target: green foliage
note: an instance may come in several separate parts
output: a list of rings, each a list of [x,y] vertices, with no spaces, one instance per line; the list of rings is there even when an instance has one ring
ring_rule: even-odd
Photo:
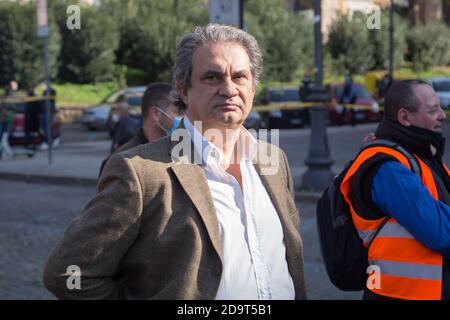
[[[248,30],[258,41],[263,52],[264,64],[264,68],[263,79],[268,79],[282,81],[290,81],[300,72],[306,71],[312,67],[313,59],[313,24],[307,17],[301,14],[294,14],[287,11],[280,0],[249,0],[245,2],[245,19]]]
[[[13,79],[18,82],[20,87],[24,88],[33,87],[45,79],[44,64],[44,46],[43,39],[37,36],[37,28],[35,4],[28,4],[20,5],[16,3],[0,2],[0,82],[3,86]],[[51,34],[49,40],[49,59],[50,73],[51,77],[56,77],[57,63],[56,57],[60,47],[60,36],[56,27],[52,20],[49,19]]]
[[[207,12],[204,1],[196,0],[169,0],[165,1],[151,0],[144,1],[140,0],[118,1],[111,0],[102,3],[103,10],[108,11],[112,14],[115,20],[120,21],[120,42],[117,52],[117,62],[133,69],[141,69],[144,73],[145,82],[158,81],[170,81],[171,69],[173,65],[175,49],[178,38],[187,32],[192,30],[195,25],[207,23],[208,19]],[[136,75],[136,71],[131,74]]]
[[[370,69],[375,65],[372,57],[373,49],[373,45],[369,39],[369,33],[366,24],[367,18],[364,14],[356,12],[353,16],[351,20],[346,16],[340,16],[332,27],[329,34],[328,46],[334,65],[335,69],[342,73],[347,71],[353,74],[362,73]]]
[[[430,24],[417,26],[411,29],[407,36],[407,42],[414,69],[418,71],[426,70],[433,66],[442,65],[450,63],[450,28],[441,23],[432,23]]]
[[[374,63],[373,69],[385,69],[388,67],[389,51],[389,25],[390,27],[389,10],[381,11],[381,28],[369,30],[369,39],[373,46],[373,51],[372,56]],[[404,61],[404,55],[407,49],[406,42],[406,33],[407,25],[405,20],[398,15],[394,13],[394,68],[399,68]]]
[[[114,20],[110,16],[101,14],[97,8],[93,7],[81,7],[81,29],[69,30],[66,26],[66,15],[59,14],[58,16],[65,18],[59,21],[59,26],[63,41],[59,58],[61,63],[59,71],[59,80],[78,83],[86,83],[111,80],[114,76],[115,68],[114,64],[115,60],[115,53],[119,40],[119,35],[117,26]],[[66,7],[62,5],[62,10]]]

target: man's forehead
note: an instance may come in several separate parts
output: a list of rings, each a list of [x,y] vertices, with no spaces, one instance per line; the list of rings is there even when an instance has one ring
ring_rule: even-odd
[[[415,86],[414,91],[415,96],[420,100],[421,104],[422,105],[428,108],[434,107],[436,105],[440,103],[439,98],[438,96],[432,87],[426,84],[420,84]]]
[[[201,46],[194,51],[193,58],[193,69],[198,68],[204,70],[214,70],[221,71],[224,63],[224,61],[231,62],[236,69],[245,70],[250,67],[250,59],[244,47],[238,43],[230,42],[216,42],[212,43],[208,43]]]

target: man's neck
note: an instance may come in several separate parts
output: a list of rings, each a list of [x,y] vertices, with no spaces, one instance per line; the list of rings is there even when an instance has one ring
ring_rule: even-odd
[[[144,123],[142,127],[142,128],[144,135],[149,142],[160,139],[160,138],[164,137],[164,135],[159,128],[154,128],[157,126],[153,126],[149,124]]]
[[[238,140],[241,132],[241,128],[229,129],[231,128],[210,128],[216,130],[210,130],[203,128],[203,135],[207,140],[213,144],[220,150],[221,154],[221,166],[225,169],[229,167],[233,162],[236,155],[235,154]],[[217,138],[217,134],[220,132],[221,136]]]

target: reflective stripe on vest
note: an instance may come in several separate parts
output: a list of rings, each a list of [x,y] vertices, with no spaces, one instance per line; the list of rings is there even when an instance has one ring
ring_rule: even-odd
[[[442,280],[442,266],[440,265],[421,264],[400,262],[384,260],[369,260],[369,265],[374,265],[379,267],[382,274],[400,277],[433,280]]]
[[[346,201],[349,205],[352,218],[358,233],[366,246],[371,243],[368,249],[369,263],[380,267],[380,287],[367,286],[369,290],[384,296],[403,299],[424,300],[441,299],[442,291],[442,255],[424,246],[419,242],[403,227],[393,218],[390,218],[376,234],[378,228],[385,218],[370,220],[364,218],[355,211],[350,198],[350,180],[364,162],[378,154],[386,154],[395,158],[409,169],[411,169],[408,159],[399,151],[383,146],[375,146],[363,150],[354,161],[343,180],[341,187],[341,191]],[[422,182],[428,189],[434,198],[438,200],[438,195],[435,181],[430,169],[422,160],[415,156],[420,165]]]

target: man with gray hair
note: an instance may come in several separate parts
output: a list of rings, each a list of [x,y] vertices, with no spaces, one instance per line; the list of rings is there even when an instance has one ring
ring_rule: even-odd
[[[173,78],[181,100],[187,105],[185,116],[179,128],[171,136],[112,156],[106,165],[98,185],[98,193],[89,203],[81,216],[70,225],[62,241],[49,257],[44,270],[44,283],[58,298],[109,299],[119,298],[156,299],[306,299],[303,271],[303,253],[299,214],[295,204],[292,179],[285,154],[275,146],[255,139],[242,125],[251,109],[256,88],[262,69],[262,57],[257,41],[244,31],[228,26],[210,24],[185,35],[177,46]],[[69,290],[67,284],[73,276],[70,271],[73,266],[79,267],[79,289]],[[276,166],[275,170],[264,170]]]

